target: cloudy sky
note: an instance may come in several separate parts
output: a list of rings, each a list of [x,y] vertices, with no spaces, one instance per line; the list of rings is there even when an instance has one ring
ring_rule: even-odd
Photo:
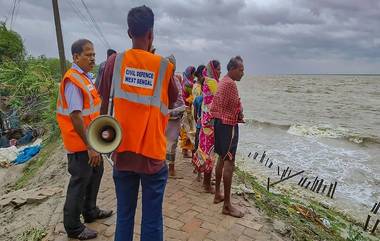
[[[246,73],[253,75],[271,74],[306,73],[380,73],[380,0],[225,0],[156,0],[152,1],[102,0],[83,0],[105,36],[106,41],[102,40],[91,23],[88,15],[80,0],[59,0],[66,55],[71,60],[70,46],[73,41],[79,38],[88,38],[95,43],[98,64],[104,60],[108,44],[119,52],[130,47],[130,41],[126,33],[126,18],[128,10],[132,7],[144,4],[151,7],[155,14],[155,45],[159,54],[166,55],[172,53],[176,56],[179,71],[190,65],[206,64],[211,59],[219,59],[224,70],[229,58],[235,55],[241,55],[245,61]],[[58,56],[51,0],[18,0],[12,22],[12,9],[14,0],[0,0],[0,20],[6,21],[8,28],[12,24],[12,29],[21,34],[29,53],[35,56],[43,54],[50,57]]]

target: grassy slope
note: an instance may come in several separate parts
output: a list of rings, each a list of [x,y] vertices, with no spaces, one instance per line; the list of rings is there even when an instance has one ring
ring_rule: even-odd
[[[314,240],[339,241],[346,240],[351,241],[358,240],[356,241],[379,240],[375,237],[361,232],[360,224],[356,223],[352,220],[336,211],[327,208],[314,201],[306,202],[303,200],[298,200],[282,194],[276,194],[268,192],[265,187],[260,184],[256,178],[245,172],[237,168],[236,173],[238,183],[243,183],[252,188],[255,194],[249,194],[249,198],[254,201],[255,205],[266,213],[270,217],[284,221],[289,226],[290,232],[290,236],[293,240],[300,241],[316,241]],[[321,218],[327,219],[330,223],[330,227],[326,227],[320,222]],[[299,208],[309,212],[309,215],[303,215],[299,212]]]

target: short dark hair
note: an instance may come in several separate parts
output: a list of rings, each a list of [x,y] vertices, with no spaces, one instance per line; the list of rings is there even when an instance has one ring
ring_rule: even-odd
[[[109,57],[113,54],[117,52],[116,51],[112,49],[108,49],[107,52],[107,57]]]
[[[127,20],[129,31],[129,32],[132,36],[133,37],[140,37],[144,36],[147,32],[153,28],[154,22],[154,15],[152,10],[148,7],[144,5],[142,6],[136,7],[131,9],[128,14]]]
[[[239,62],[241,62],[242,64],[243,60],[241,57],[242,56],[236,56],[232,58],[231,58],[227,65],[227,70],[229,71],[238,67]]]
[[[71,49],[71,51],[72,55],[76,54],[80,54],[84,51],[83,50],[84,45],[89,44],[87,43],[92,44],[93,44],[90,40],[86,39],[80,39],[76,41],[72,44]]]
[[[195,76],[198,78],[202,76],[203,70],[207,67],[204,65],[199,65],[196,70],[195,72]]]

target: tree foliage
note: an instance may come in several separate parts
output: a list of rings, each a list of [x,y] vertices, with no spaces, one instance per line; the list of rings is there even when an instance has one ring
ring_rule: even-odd
[[[0,107],[2,111],[8,113],[15,112],[22,124],[27,124],[38,127],[43,127],[50,130],[53,134],[57,128],[55,117],[56,101],[57,97],[59,82],[61,78],[60,65],[59,59],[55,58],[48,58],[44,55],[37,57],[26,56],[21,36],[15,32],[7,30],[6,26],[0,22],[0,99],[7,103],[1,103]],[[71,63],[67,61],[67,67]]]
[[[45,56],[35,57],[26,57],[24,47],[20,35],[15,32],[7,30],[5,24],[0,24],[0,94],[1,100],[5,102],[0,105],[6,108],[1,111],[8,113],[15,112],[21,122],[35,126],[47,127],[49,125],[56,129],[55,117],[54,113],[55,109],[58,87],[58,82],[60,78],[59,60],[46,58]]]
[[[13,31],[7,29],[5,23],[1,22],[0,23],[0,64],[4,61],[9,60],[16,61],[14,62],[19,62],[23,60],[25,56],[25,51],[23,43],[21,36],[17,33]]]

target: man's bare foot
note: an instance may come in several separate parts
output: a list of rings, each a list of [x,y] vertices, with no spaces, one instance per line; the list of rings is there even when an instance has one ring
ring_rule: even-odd
[[[210,186],[203,185],[205,192],[208,193],[215,194],[215,188],[210,185]]]
[[[233,216],[231,217],[242,218],[244,215],[245,214],[241,211],[237,209],[231,205],[229,206],[224,206],[222,212],[223,214]]]
[[[216,204],[217,204],[224,201],[224,195],[220,193],[218,194],[219,193],[215,193],[215,195],[213,203]]]

